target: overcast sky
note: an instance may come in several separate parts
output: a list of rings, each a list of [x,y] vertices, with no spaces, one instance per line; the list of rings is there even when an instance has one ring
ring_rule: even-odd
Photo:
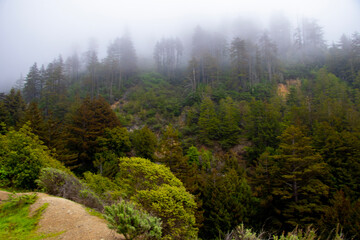
[[[95,38],[103,51],[111,41],[123,34],[126,28],[130,33],[136,49],[139,54],[152,52],[154,42],[162,37],[175,37],[185,31],[189,31],[197,25],[219,27],[223,21],[230,21],[240,17],[249,17],[265,22],[273,12],[281,12],[293,21],[302,17],[312,17],[318,20],[319,25],[323,27],[326,39],[329,44],[339,39],[342,33],[349,35],[356,31],[360,32],[360,0],[251,0],[247,1],[241,0],[0,0],[0,92],[8,90],[20,76],[22,73],[25,78],[31,65],[35,62],[46,65],[61,53],[66,58],[74,49],[81,53],[86,50],[90,38]]]

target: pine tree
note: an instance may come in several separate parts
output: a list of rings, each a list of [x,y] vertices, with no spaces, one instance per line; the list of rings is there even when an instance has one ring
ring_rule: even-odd
[[[130,152],[131,148],[131,144],[129,134],[126,128],[116,127],[112,129],[106,128],[103,135],[97,138],[98,146],[97,152],[95,156],[94,166],[99,169],[99,173],[103,176],[110,177],[114,177],[117,172],[119,168],[117,159],[120,157],[123,157]]]
[[[189,167],[187,158],[183,155],[183,151],[179,139],[179,135],[178,131],[174,129],[171,125],[166,127],[161,139],[159,143],[158,153],[159,157],[158,156],[159,161],[165,163],[175,175],[177,177],[181,180],[186,180],[187,171]]]
[[[248,69],[249,71],[248,65],[252,63],[249,62],[249,56],[246,45],[245,40],[243,40],[237,37],[231,43],[230,53],[232,68],[233,73],[235,81],[239,82],[239,86],[242,88],[245,88],[249,79],[249,74]]]
[[[257,200],[252,195],[251,189],[246,180],[245,177],[236,172],[233,168],[224,174],[220,174],[215,171],[208,177],[206,186],[205,186],[203,199],[204,219],[204,226],[201,230],[200,235],[203,239],[212,239],[216,237],[222,237],[232,229],[242,223],[248,223],[250,219],[255,213],[255,208]]]
[[[26,81],[24,87],[24,98],[26,102],[37,101],[38,101],[40,97],[40,93],[41,89],[40,90],[41,81],[41,77],[40,72],[38,68],[36,63],[33,63],[35,64],[31,67],[29,72],[26,78]]]
[[[157,139],[154,133],[146,126],[145,125],[142,129],[134,131],[133,136],[132,134],[131,140],[133,147],[134,147],[136,156],[146,158],[150,160],[154,161],[154,153],[156,149],[157,143]]]
[[[78,164],[81,164],[81,170],[93,169],[93,161],[98,143],[97,138],[103,135],[106,128],[113,128],[121,125],[115,114],[111,109],[109,104],[102,98],[97,98],[92,100],[87,96],[78,110],[72,117],[72,123],[68,127],[71,138],[68,139],[68,144],[74,152],[78,153]]]
[[[223,147],[225,149],[237,144],[238,141],[240,128],[239,127],[239,118],[237,112],[238,112],[233,101],[230,97],[225,98],[227,99],[222,99],[220,102],[219,110],[220,114],[219,113],[220,123],[220,127],[221,143]]]
[[[122,84],[122,79],[127,80],[129,80],[129,78],[134,76],[137,70],[137,60],[136,51],[133,44],[131,39],[128,33],[125,33],[120,40],[119,46],[120,54],[120,64],[121,68],[120,71],[119,88],[121,88],[123,83]]]
[[[40,110],[38,107],[38,106],[37,102],[31,102],[27,107],[27,108],[24,114],[24,118],[22,120],[23,123],[29,122],[29,126],[32,130],[32,132],[39,136],[40,140],[44,141],[45,136],[44,129],[44,122],[41,111]]]
[[[305,136],[299,127],[289,126],[280,137],[280,143],[277,155],[273,155],[274,163],[271,167],[273,183],[272,195],[277,203],[277,207],[286,226],[292,228],[297,225],[303,225],[316,222],[324,211],[323,206],[323,200],[328,197],[329,188],[325,183],[328,172],[328,165],[322,161],[320,154],[316,153],[311,144],[310,138]]]
[[[211,140],[215,140],[219,139],[219,120],[215,111],[215,106],[213,102],[210,98],[211,97],[205,97],[202,102],[200,108],[200,115],[198,123],[200,130],[200,137],[203,142],[209,144],[210,139]]]
[[[278,147],[279,139],[277,138],[280,134],[281,128],[281,123],[280,125],[281,117],[279,111],[275,106],[259,101],[252,101],[250,104],[250,110],[246,119],[245,127],[247,134],[248,138],[252,141],[252,147],[248,149],[247,153],[250,159],[255,159],[269,147],[276,149]]]
[[[26,105],[23,99],[20,90],[16,91],[13,89],[11,89],[10,93],[6,95],[4,101],[4,105],[6,110],[9,114],[7,119],[8,121],[9,122],[5,122],[7,126],[16,126],[20,123],[25,111],[26,107]]]

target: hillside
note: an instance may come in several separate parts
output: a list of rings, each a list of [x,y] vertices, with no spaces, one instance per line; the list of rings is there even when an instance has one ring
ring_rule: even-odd
[[[42,193],[37,193],[38,197],[37,201],[31,206],[31,212],[33,212],[45,203],[49,204],[42,216],[38,228],[37,232],[46,234],[53,233],[57,233],[64,232],[56,237],[46,239],[79,240],[85,239],[102,240],[117,240],[124,239],[122,236],[109,229],[106,224],[105,220],[89,214],[82,205],[63,198],[55,197]],[[4,191],[0,191],[0,201],[6,200],[9,193]]]
[[[187,39],[163,36],[153,47],[153,60],[146,66],[128,34],[110,41],[105,56],[90,46],[65,58],[59,56],[46,65],[34,62],[22,82],[8,93],[0,94],[0,188],[15,189],[20,192],[41,191],[75,201],[100,211],[106,206],[123,201],[133,218],[145,219],[144,224],[157,231],[145,230],[149,234],[155,234],[161,239],[228,239],[229,233],[242,226],[257,232],[265,231],[271,239],[273,234],[290,233],[296,229],[308,230],[310,225],[321,239],[336,239],[340,233],[347,239],[360,238],[360,34],[343,35],[335,45],[327,45],[321,25],[313,19],[300,18],[301,28],[287,25],[286,19],[279,19],[278,27],[267,29],[253,29],[253,33],[232,31],[221,34],[201,26],[188,29]],[[79,237],[98,231],[86,226],[82,222],[69,224]],[[62,213],[62,219],[81,217],[64,207],[53,211]],[[45,223],[54,226],[62,226],[52,218]],[[128,229],[126,224],[120,223],[116,225]],[[145,237],[140,229],[136,236]],[[112,208],[113,219],[118,216]]]

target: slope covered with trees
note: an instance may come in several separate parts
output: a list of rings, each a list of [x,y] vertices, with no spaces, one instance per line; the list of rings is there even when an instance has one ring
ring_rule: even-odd
[[[290,232],[296,227],[304,229],[311,225],[324,238],[335,235],[337,226],[347,238],[359,238],[360,234],[360,36],[357,32],[350,36],[343,35],[337,44],[326,45],[321,28],[314,19],[303,19],[301,24],[292,30],[286,18],[273,18],[267,31],[235,31],[229,35],[214,33],[200,27],[194,28],[191,44],[182,42],[181,38],[162,38],[154,46],[154,67],[150,69],[138,63],[134,45],[128,35],[116,39],[109,44],[106,58],[100,60],[95,47],[90,45],[82,61],[76,53],[64,61],[60,56],[46,67],[31,66],[23,89],[3,95],[0,101],[1,141],[4,150],[0,150],[0,177],[3,187],[35,188],[34,181],[43,167],[54,167],[53,158],[61,162],[91,186],[106,201],[122,198],[134,201],[151,213],[162,219],[164,239],[180,239],[189,238],[216,239],[223,238],[242,223],[256,230],[265,230],[271,233]],[[11,161],[25,162],[33,155],[30,151],[42,151],[48,160],[38,160],[28,183],[15,178],[16,167],[10,168]],[[19,143],[16,138],[20,133],[28,142]],[[240,21],[237,29],[244,29],[245,22]]]

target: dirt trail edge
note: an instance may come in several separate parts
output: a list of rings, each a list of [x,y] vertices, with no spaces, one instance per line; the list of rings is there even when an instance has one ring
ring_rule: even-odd
[[[106,221],[95,216],[90,215],[85,209],[85,207],[79,204],[63,198],[55,197],[42,193],[37,193],[38,199],[30,208],[30,212],[35,210],[42,206],[45,202],[49,204],[42,216],[37,230],[38,232],[47,234],[52,233],[57,233],[64,232],[55,237],[47,238],[45,239],[79,240],[124,240],[123,236],[114,232],[107,227]],[[0,201],[7,199],[8,192],[0,191]]]

